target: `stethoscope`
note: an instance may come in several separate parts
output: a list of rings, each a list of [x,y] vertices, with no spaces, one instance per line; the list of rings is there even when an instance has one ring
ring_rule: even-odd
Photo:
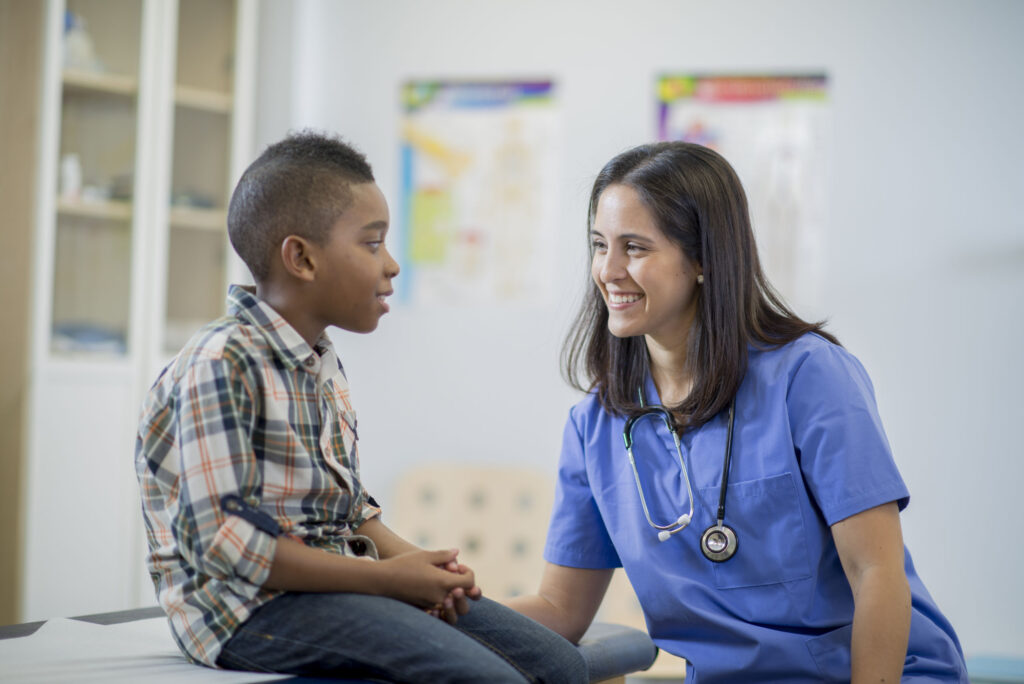
[[[681,451],[680,441],[671,413],[662,405],[644,406],[642,389],[640,399],[641,410],[628,418],[625,424],[623,438],[634,476],[643,511],[648,523],[654,528],[659,530],[658,539],[663,542],[690,525],[694,510],[694,500],[689,476]],[[680,467],[686,486],[689,504],[689,510],[671,523],[664,525],[655,523],[650,516],[632,449],[633,441],[632,431],[636,423],[644,417],[660,414],[674,441]],[[730,403],[726,444],[716,523],[706,529],[701,536],[700,547],[704,556],[714,562],[725,562],[735,554],[738,543],[735,531],[724,523],[726,494],[730,467],[735,410],[735,398]]]

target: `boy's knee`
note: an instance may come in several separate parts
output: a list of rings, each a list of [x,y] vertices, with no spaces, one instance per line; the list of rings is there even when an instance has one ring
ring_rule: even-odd
[[[530,681],[564,684],[587,683],[589,679],[586,661],[576,646],[551,630],[503,605],[487,599],[482,599],[471,607],[470,613],[459,620],[458,628],[501,654],[523,672],[529,673]]]

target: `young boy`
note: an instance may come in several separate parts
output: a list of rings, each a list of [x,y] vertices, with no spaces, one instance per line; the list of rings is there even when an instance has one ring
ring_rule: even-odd
[[[162,373],[146,398],[137,438],[136,461],[149,547],[148,567],[178,645],[189,658],[209,666],[310,675],[367,677],[394,682],[565,682],[586,681],[586,664],[573,646],[558,635],[480,595],[471,571],[456,562],[456,551],[424,551],[401,539],[380,521],[380,509],[360,482],[356,422],[345,374],[324,329],[331,325],[363,334],[376,329],[399,269],[384,245],[390,214],[365,157],[338,139],[305,132],[271,146],[245,171],[232,196],[227,220],[232,245],[252,272],[256,288],[230,287],[227,315],[202,328]]]

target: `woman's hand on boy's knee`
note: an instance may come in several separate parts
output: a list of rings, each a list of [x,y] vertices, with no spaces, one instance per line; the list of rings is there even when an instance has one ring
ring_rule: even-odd
[[[380,587],[381,593],[404,601],[422,608],[443,610],[446,606],[446,600],[455,608],[455,602],[452,593],[457,587],[465,592],[475,586],[473,572],[466,567],[464,572],[452,572],[446,569],[448,563],[453,562],[457,554],[453,549],[446,551],[413,551],[378,561],[383,574],[384,586]]]

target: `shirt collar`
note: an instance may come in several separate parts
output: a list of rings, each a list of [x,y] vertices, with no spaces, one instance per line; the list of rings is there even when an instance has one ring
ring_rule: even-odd
[[[328,352],[333,353],[333,346],[325,331],[317,340],[315,351],[302,337],[281,315],[266,302],[259,298],[252,286],[230,285],[227,299],[227,308],[230,315],[254,326],[261,332],[274,352],[290,370],[300,366],[313,373],[319,373],[321,364],[321,356]]]

